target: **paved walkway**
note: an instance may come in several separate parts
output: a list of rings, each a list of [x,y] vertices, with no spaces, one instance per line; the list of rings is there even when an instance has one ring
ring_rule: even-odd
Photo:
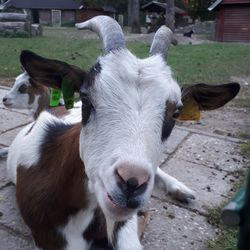
[[[235,139],[184,127],[176,127],[167,143],[161,167],[165,171],[184,183],[196,192],[196,200],[190,204],[186,205],[177,202],[168,197],[160,187],[154,191],[148,207],[151,212],[151,218],[144,234],[143,241],[146,250],[177,250],[181,249],[190,250],[199,250],[206,249],[206,240],[216,237],[218,233],[218,229],[207,222],[207,213],[208,209],[218,205],[230,194],[232,186],[237,177],[237,170],[243,169],[245,159],[239,154],[239,141]],[[15,188],[9,181],[6,175],[6,161],[0,159],[0,250],[27,250],[34,249],[34,247],[29,230],[24,224],[16,206],[15,197]],[[5,109],[0,101],[0,147],[9,145],[14,137],[23,126],[28,123],[27,114],[16,110],[10,111]],[[4,87],[0,87],[0,100],[7,91]]]

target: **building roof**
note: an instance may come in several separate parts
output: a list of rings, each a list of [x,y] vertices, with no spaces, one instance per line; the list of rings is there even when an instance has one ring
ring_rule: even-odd
[[[67,10],[88,9],[97,9],[105,11],[105,12],[116,13],[116,9],[113,6],[109,5],[105,5],[101,7],[92,8],[91,6],[86,6],[73,0],[9,0],[4,3],[0,5],[0,10],[6,9],[12,7],[19,9],[52,9]]]
[[[220,4],[229,4],[227,5],[232,4],[250,4],[250,0],[216,0],[213,4],[208,7],[208,10],[211,11],[217,9]]]
[[[142,11],[157,12],[161,12],[165,10],[167,6],[167,4],[165,3],[161,3],[156,1],[152,1],[142,6],[141,9]],[[174,9],[176,14],[185,14],[188,13],[184,10],[175,6]]]
[[[1,5],[3,10],[4,9],[11,7],[25,9],[68,9],[66,10],[73,9],[78,9],[83,5],[73,0],[52,0],[54,1],[48,0],[8,0],[8,1]],[[1,10],[1,6],[0,8]]]

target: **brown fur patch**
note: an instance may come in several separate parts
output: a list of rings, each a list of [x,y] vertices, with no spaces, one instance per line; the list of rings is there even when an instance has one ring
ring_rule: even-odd
[[[84,165],[79,156],[79,137],[81,126],[82,125],[78,124],[67,129],[64,133],[59,136],[54,136],[47,145],[43,145],[39,164],[28,169],[23,166],[19,166],[17,170],[17,191],[16,193],[18,206],[26,223],[30,228],[33,236],[38,247],[48,250],[60,249],[64,247],[66,243],[62,235],[58,232],[58,228],[66,224],[69,218],[80,210],[85,209],[88,204],[87,177],[84,171]]]
[[[29,94],[29,99],[28,103],[29,105],[33,104],[35,100],[35,96],[39,96],[37,109],[34,114],[33,117],[35,120],[39,116],[41,112],[47,108],[48,108],[49,104],[50,93],[48,88],[36,83],[30,78],[29,80],[31,84],[31,86],[28,86],[27,91],[28,96]]]

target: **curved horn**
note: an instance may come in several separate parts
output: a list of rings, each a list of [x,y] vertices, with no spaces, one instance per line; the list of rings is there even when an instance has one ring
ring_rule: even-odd
[[[158,54],[160,54],[165,58],[167,58],[168,52],[169,47],[172,42],[175,46],[177,44],[177,40],[175,39],[173,34],[171,30],[167,27],[165,26],[161,26],[157,31],[152,42],[149,54],[150,56]]]
[[[79,29],[88,29],[93,31],[96,32],[102,41],[103,47],[103,53],[106,54],[110,52],[111,51],[122,48],[125,48],[125,42],[123,33],[121,28],[119,24],[112,18],[108,16],[97,16],[87,21],[81,23],[77,23],[75,26]]]

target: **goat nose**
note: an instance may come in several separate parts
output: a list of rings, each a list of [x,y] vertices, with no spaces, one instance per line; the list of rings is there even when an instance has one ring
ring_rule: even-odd
[[[116,168],[116,174],[118,178],[118,183],[122,185],[122,186],[126,188],[126,192],[128,193],[132,193],[133,192],[140,187],[144,186],[146,190],[147,181],[148,182],[150,178],[150,176],[149,172],[141,167],[128,164],[124,164],[119,166]],[[144,192],[144,187],[143,190]]]
[[[3,97],[2,101],[3,103],[7,101],[7,97]]]

